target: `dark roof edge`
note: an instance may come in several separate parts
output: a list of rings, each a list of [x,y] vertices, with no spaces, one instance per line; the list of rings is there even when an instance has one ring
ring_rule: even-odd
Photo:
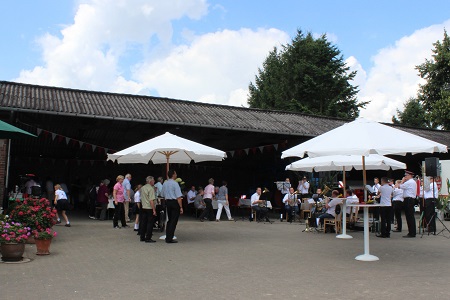
[[[450,133],[450,130],[436,129],[431,128],[417,127],[410,126],[406,125],[390,123],[380,122],[381,123],[385,125],[397,127],[412,129],[419,130],[435,132],[445,132]]]
[[[236,128],[230,127],[216,126],[200,124],[193,124],[181,122],[169,121],[162,121],[145,119],[125,118],[118,117],[100,116],[85,114],[69,113],[48,111],[40,110],[28,109],[5,107],[0,107],[0,110],[7,111],[20,112],[42,114],[58,115],[62,116],[90,118],[106,120],[112,120],[133,122],[162,124],[187,126],[196,127],[212,128],[239,131],[255,132],[259,133],[263,132],[261,130],[245,128]],[[290,132],[274,132],[266,131],[262,133],[271,134],[280,134],[292,136],[309,136],[314,137],[314,135],[297,134]]]
[[[230,108],[249,111],[255,111],[270,112],[282,114],[303,116],[316,118],[329,119],[347,122],[353,121],[353,119],[346,119],[329,116],[325,116],[296,112],[278,110],[264,109],[254,108],[235,106],[220,104],[213,104],[201,102],[197,102],[192,100],[175,99],[173,98],[161,97],[142,95],[119,93],[97,91],[85,90],[52,86],[48,86],[25,83],[15,82],[0,80],[0,84],[19,85],[32,87],[36,88],[36,87],[48,89],[55,89],[68,91],[75,92],[95,94],[111,95],[118,96],[122,96],[140,98],[147,98],[158,99],[167,101],[171,101],[182,102],[187,104],[202,105],[212,106],[213,107]]]

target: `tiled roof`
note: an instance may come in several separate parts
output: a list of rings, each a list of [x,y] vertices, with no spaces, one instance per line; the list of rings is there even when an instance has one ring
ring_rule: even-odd
[[[0,110],[26,111],[37,113],[77,116],[95,118],[126,120],[130,121],[193,126],[243,131],[247,131],[298,136],[314,137],[344,124],[346,120],[288,112],[264,110],[211,104],[157,97],[123,94],[100,92],[34,85],[3,81],[0,81]],[[398,128],[436,141],[450,146],[450,132],[446,131],[419,129],[399,126]]]

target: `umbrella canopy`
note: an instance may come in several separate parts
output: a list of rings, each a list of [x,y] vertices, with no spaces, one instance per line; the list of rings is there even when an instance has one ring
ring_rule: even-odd
[[[14,139],[28,136],[35,137],[37,137],[36,136],[28,132],[14,126],[2,121],[0,121],[0,139]]]
[[[332,155],[330,156],[324,156],[311,158],[309,157],[302,159],[292,163],[286,167],[286,170],[311,172],[316,171],[316,172],[323,171],[340,171],[345,170],[350,171],[353,167],[357,170],[363,170],[362,160],[360,155]],[[392,170],[402,169],[406,169],[406,165],[404,163],[376,154],[371,154],[365,158],[365,170],[388,170],[392,167]]]
[[[323,134],[282,152],[282,158],[295,156],[303,158],[306,154],[310,157],[314,157],[339,154],[346,155],[354,155],[367,156],[371,154],[375,154],[386,155],[390,154],[399,155],[423,153],[447,152],[447,146],[406,132],[377,122],[361,118],[343,125]]]
[[[179,163],[188,164],[193,160],[194,162],[211,161],[222,161],[226,156],[226,152],[207,146],[179,137],[168,132],[166,133],[120,151],[114,154],[108,154],[108,160],[116,161],[119,163],[147,163],[151,161],[155,164],[168,163]]]

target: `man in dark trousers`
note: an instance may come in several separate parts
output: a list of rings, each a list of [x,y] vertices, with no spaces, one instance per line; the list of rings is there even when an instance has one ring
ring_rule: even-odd
[[[179,184],[175,180],[177,177],[177,173],[173,170],[169,170],[168,175],[169,179],[163,184],[162,195],[165,199],[166,207],[167,208],[168,220],[166,228],[166,243],[177,243],[178,241],[173,239],[175,231],[178,221],[180,214],[183,214],[182,201],[182,195],[181,190]]]

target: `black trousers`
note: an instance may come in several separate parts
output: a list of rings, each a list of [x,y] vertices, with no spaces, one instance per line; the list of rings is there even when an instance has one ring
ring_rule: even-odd
[[[255,210],[256,214],[256,217],[257,221],[264,220],[268,217],[267,216],[268,211],[266,207],[252,206],[253,210]]]
[[[408,235],[411,236],[416,236],[416,223],[415,219],[414,212],[415,199],[413,198],[408,197],[404,199],[404,204],[405,216],[408,228]]]
[[[166,241],[172,241],[176,228],[180,214],[180,207],[177,200],[167,200],[166,198],[166,203],[167,213],[168,219],[166,227]]]
[[[403,202],[401,201],[393,201],[393,208],[395,219],[397,223],[397,230],[400,231],[402,230],[402,216],[401,216],[403,208]]]
[[[214,211],[212,204],[212,199],[206,198],[204,200],[206,207],[203,211],[201,215],[200,214],[200,219],[205,218],[205,217],[209,219],[208,220],[212,221],[215,220]]]
[[[386,206],[388,207],[380,207],[380,214],[381,222],[380,231],[382,236],[390,237],[391,225],[391,215],[392,207],[390,206]]]
[[[427,223],[423,225],[425,226],[429,225],[428,226],[428,232],[431,232],[436,233],[436,224],[435,207],[436,199],[434,198],[429,198],[425,199],[425,218],[424,222],[426,222]]]
[[[152,238],[153,230],[154,225],[156,220],[156,216],[153,215],[153,210],[151,209],[140,209],[139,213],[140,219],[140,226],[139,230],[140,234],[140,239],[143,240],[148,240]]]
[[[100,204],[102,208],[99,218],[100,220],[104,220],[106,219],[107,209],[108,203],[100,203]]]
[[[113,227],[119,226],[118,225],[118,220],[120,219],[122,226],[126,226],[125,214],[124,207],[124,203],[122,202],[118,202],[116,206],[115,204],[115,211],[113,221]]]

